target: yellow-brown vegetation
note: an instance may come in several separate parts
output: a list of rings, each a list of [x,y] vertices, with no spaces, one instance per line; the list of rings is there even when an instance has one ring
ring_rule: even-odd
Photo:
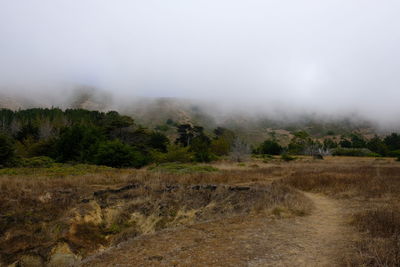
[[[7,264],[26,259],[47,262],[53,258],[55,248],[66,246],[72,251],[74,260],[86,257],[102,249],[142,235],[156,232],[166,228],[180,227],[239,216],[265,216],[278,219],[294,216],[304,216],[312,213],[313,203],[301,191],[306,191],[325,195],[344,203],[348,224],[361,234],[354,244],[356,252],[341,259],[346,264],[372,266],[399,266],[400,201],[400,163],[390,159],[329,157],[324,160],[314,160],[305,156],[289,163],[274,158],[267,162],[256,160],[240,165],[228,162],[218,162],[211,165],[219,171],[177,173],[157,170],[101,169],[94,172],[47,175],[44,169],[32,170],[32,174],[24,173],[4,173],[0,175],[0,261]]]

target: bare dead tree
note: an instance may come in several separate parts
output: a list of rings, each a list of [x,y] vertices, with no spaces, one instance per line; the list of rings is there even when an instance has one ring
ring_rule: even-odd
[[[12,135],[13,133],[13,135],[17,133],[17,132],[21,130],[21,126],[22,127],[20,122],[15,119],[13,120],[12,121],[10,125],[10,130]]]
[[[325,156],[331,155],[331,151],[328,149],[321,146],[317,144],[313,144],[308,146],[307,146],[304,152],[305,155],[313,156],[313,158],[318,159],[323,159],[324,155]]]
[[[41,124],[39,128],[39,135],[40,139],[46,139],[52,136],[53,132],[53,127],[48,119],[47,119],[42,123]]]
[[[230,156],[231,160],[239,162],[242,162],[249,159],[251,151],[250,146],[242,140],[238,138],[236,138],[233,143],[231,149]]]

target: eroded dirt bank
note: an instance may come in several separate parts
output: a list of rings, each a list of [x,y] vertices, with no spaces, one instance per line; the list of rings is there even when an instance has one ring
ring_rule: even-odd
[[[346,253],[350,254],[349,248],[354,236],[353,232],[346,223],[346,217],[339,202],[316,194],[306,193],[307,197],[313,201],[315,207],[311,215],[302,217],[283,218],[278,220],[259,216],[240,216],[215,222],[204,223],[181,229],[166,230],[155,235],[148,235],[123,243],[100,254],[83,261],[82,266],[220,266],[341,266]]]

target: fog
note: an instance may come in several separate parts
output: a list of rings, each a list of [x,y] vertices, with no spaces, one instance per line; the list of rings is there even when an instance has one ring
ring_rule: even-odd
[[[245,110],[251,113],[266,113],[279,110],[294,113],[307,111],[324,115],[357,113],[386,125],[398,124],[400,113],[400,48],[400,2],[395,0],[270,0],[212,0],[191,1],[177,0],[164,1],[160,0],[135,1],[131,0],[43,0],[39,1],[25,0],[12,1],[2,0],[0,4],[0,94],[17,94],[40,101],[51,100],[61,104],[73,90],[75,84],[98,88],[111,94],[116,103],[133,101],[139,97],[174,97],[208,102],[227,110]]]

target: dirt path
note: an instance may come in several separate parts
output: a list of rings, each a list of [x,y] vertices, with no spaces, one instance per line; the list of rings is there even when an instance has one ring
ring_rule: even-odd
[[[163,231],[153,235],[143,236],[124,243],[84,262],[83,266],[337,266],[341,265],[340,259],[349,252],[350,242],[353,237],[352,231],[347,225],[341,204],[337,201],[316,194],[304,193],[314,202],[315,208],[313,213],[309,216],[276,220],[250,216],[232,218],[216,222],[204,223],[180,229],[172,229]]]

